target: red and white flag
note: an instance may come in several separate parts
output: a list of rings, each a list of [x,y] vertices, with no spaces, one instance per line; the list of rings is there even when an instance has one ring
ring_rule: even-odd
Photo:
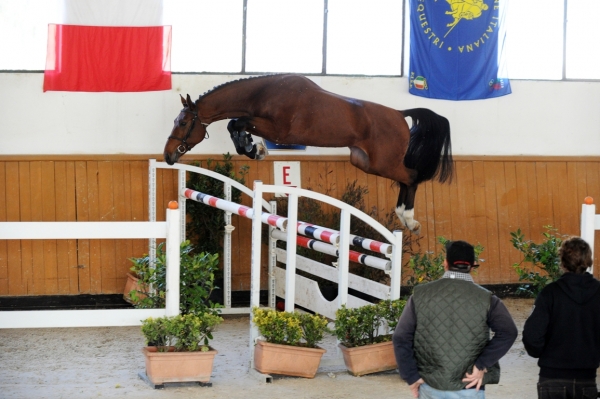
[[[163,0],[63,0],[62,20],[60,24],[49,24],[47,60],[44,76],[44,91],[124,92],[171,90],[170,54],[171,50],[171,26],[162,26]]]

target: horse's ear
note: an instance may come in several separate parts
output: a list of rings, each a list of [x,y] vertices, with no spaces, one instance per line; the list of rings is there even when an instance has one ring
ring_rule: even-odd
[[[187,105],[190,110],[195,111],[195,105],[194,101],[192,101],[190,96],[191,95],[187,94]]]
[[[187,105],[185,98],[180,94],[181,102],[184,107],[188,106]],[[189,95],[188,96],[189,98]]]

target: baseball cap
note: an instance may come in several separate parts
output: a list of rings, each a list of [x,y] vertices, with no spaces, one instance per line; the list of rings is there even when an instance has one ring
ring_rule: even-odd
[[[469,271],[470,267],[478,267],[474,264],[475,260],[475,256],[474,247],[470,244],[461,240],[456,241],[448,241],[446,244],[446,259],[450,269],[467,272]]]

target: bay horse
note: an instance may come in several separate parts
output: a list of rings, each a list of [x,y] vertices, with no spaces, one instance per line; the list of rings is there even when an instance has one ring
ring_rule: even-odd
[[[295,74],[276,74],[249,78],[228,82],[216,87],[202,95],[196,101],[180,96],[183,108],[177,117],[164,149],[164,160],[171,165],[175,163],[187,152],[208,137],[207,126],[216,121],[230,119],[228,129],[237,152],[253,159],[263,159],[267,152],[262,143],[253,144],[251,134],[278,144],[293,144],[320,147],[349,147],[351,164],[365,172],[393,180],[401,186],[395,212],[405,226],[417,235],[420,231],[420,224],[414,218],[414,201],[418,183],[436,178],[442,183],[451,180],[453,173],[449,120],[428,109],[419,108],[400,111],[375,103],[342,96],[325,90],[306,77]],[[405,117],[410,117],[413,123],[410,129]]]

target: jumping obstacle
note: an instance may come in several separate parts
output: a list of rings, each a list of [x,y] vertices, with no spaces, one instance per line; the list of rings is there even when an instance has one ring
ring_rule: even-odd
[[[332,243],[339,244],[339,232],[329,229],[303,222],[297,222],[297,232],[312,237],[311,239],[303,237],[297,237],[297,245],[334,256],[338,256],[338,250]],[[228,201],[200,192],[187,188],[181,189],[181,195],[188,199],[251,219],[253,219],[254,213],[253,209],[243,205]],[[261,215],[261,223],[279,228],[271,233],[272,237],[278,240],[286,241],[286,236],[284,233],[288,225],[288,219],[284,217],[263,211]],[[386,271],[391,269],[390,262],[386,260],[354,251],[350,251],[349,254],[351,261]],[[353,235],[355,240],[361,238]],[[382,248],[381,244],[376,248]],[[324,243],[325,240],[330,243]],[[374,240],[368,240],[374,242]]]
[[[180,260],[179,246],[180,242],[179,229],[180,211],[175,201],[169,204],[165,222],[0,222],[0,240],[59,239],[113,239],[166,238],[166,305],[164,309],[107,309],[85,310],[42,310],[20,311],[0,311],[0,328],[41,328],[74,327],[135,326],[141,325],[141,321],[149,317],[173,316],[179,314],[179,282]]]
[[[230,212],[249,219],[253,219],[254,212],[252,208],[187,188],[183,188],[180,193],[184,197],[225,211]],[[313,239],[323,241],[335,245],[339,245],[340,232],[338,231],[301,221],[297,221],[297,232]],[[360,246],[367,249],[387,255],[391,254],[392,245],[354,235],[350,235],[350,241],[351,245]],[[286,231],[288,224],[287,218],[262,211],[261,218],[262,223],[270,225],[279,228],[282,233]],[[352,251],[354,255],[351,260],[359,263],[366,264],[361,259],[368,257],[375,259],[380,259],[357,253]],[[307,242],[303,241],[298,245],[302,245]],[[329,254],[336,255],[329,252],[324,252]],[[375,260],[373,264],[379,264]],[[380,266],[372,266],[381,268]]]
[[[593,198],[588,196],[584,200],[584,204],[582,204],[581,223],[581,238],[585,240],[589,244],[592,251],[592,260],[594,256],[594,252],[595,232],[600,229],[600,215],[596,215],[596,206],[594,202]],[[593,264],[589,271],[589,272],[593,274]]]
[[[400,295],[401,262],[402,254],[402,233],[398,231],[392,232],[363,212],[329,196],[293,187],[265,185],[255,180],[254,191],[229,178],[206,169],[184,164],[170,165],[150,159],[149,168],[149,220],[155,220],[156,196],[156,168],[178,170],[179,206],[181,210],[181,238],[185,237],[185,211],[187,198],[195,196],[191,191],[185,194],[187,172],[204,174],[224,183],[224,199],[195,195],[197,199],[208,205],[225,208],[224,245],[224,307],[221,312],[227,314],[251,314],[251,308],[259,305],[261,286],[261,229],[264,222],[269,220],[268,215],[265,220],[264,211],[276,216],[276,202],[266,202],[263,196],[267,193],[282,193],[288,195],[288,209],[287,228],[279,229],[269,223],[268,262],[268,307],[275,307],[275,296],[285,298],[285,311],[292,311],[296,304],[335,320],[335,310],[344,305],[352,308],[371,303],[348,293],[349,288],[379,299],[397,299]],[[231,214],[247,215],[251,209],[252,221],[251,290],[250,306],[246,308],[231,308],[231,233],[235,227],[231,225]],[[383,268],[389,276],[389,285],[374,281],[349,273],[349,263],[351,257],[350,244],[381,253],[390,260],[381,259],[384,263]],[[297,220],[298,196],[303,196],[329,204],[340,209],[340,227],[337,231]],[[298,242],[298,231],[314,239],[320,239],[336,248],[337,262],[332,266],[310,260],[296,254],[297,245],[288,245],[287,250],[276,247],[277,238],[285,230],[286,242]],[[349,233],[351,215],[367,223],[385,239],[388,243],[355,236]],[[302,270],[312,275],[338,284],[337,300],[329,301],[322,296],[316,281],[296,274],[296,270]],[[231,202],[231,191],[233,187],[252,198],[252,209]],[[250,322],[250,336],[249,349],[252,360],[254,343],[259,331]],[[285,269],[277,266],[277,262],[285,263]],[[297,226],[296,230],[288,226]]]
[[[297,233],[304,233],[310,237],[296,235],[296,244],[300,246],[340,258],[339,242],[342,234],[338,231],[325,228],[300,221],[296,221]],[[300,284],[303,294],[295,298],[295,303],[299,305],[334,319],[337,306],[331,303],[323,298],[318,287],[314,281],[301,276],[295,275],[296,284]],[[184,187],[180,192],[182,197],[253,220],[255,214],[252,208]],[[386,299],[390,297],[390,287],[358,276],[350,275],[348,279],[350,287],[379,299]],[[288,235],[284,229],[290,225],[289,218],[262,211],[259,217],[262,224],[266,224],[271,227],[270,236],[273,241],[287,241]],[[318,277],[337,283],[338,279],[335,269],[303,257],[296,255],[297,268]],[[392,262],[388,259],[384,259],[354,251],[348,249],[348,260],[383,271],[389,274],[392,270]],[[285,270],[275,266],[276,262],[288,263],[286,251],[272,245],[271,250],[275,255],[275,259],[270,259],[269,266],[269,275],[275,275],[275,281],[286,282]],[[348,234],[348,242],[356,244],[363,243],[371,249],[392,253],[392,245]],[[282,284],[275,284],[273,288],[274,295],[284,298],[287,296]],[[354,307],[365,305],[369,302],[351,296],[351,303],[347,306]],[[328,197],[324,201],[331,203],[332,198]],[[324,241],[318,240],[312,237],[321,237]],[[316,194],[305,189],[305,193]],[[339,245],[329,244],[333,241]]]

